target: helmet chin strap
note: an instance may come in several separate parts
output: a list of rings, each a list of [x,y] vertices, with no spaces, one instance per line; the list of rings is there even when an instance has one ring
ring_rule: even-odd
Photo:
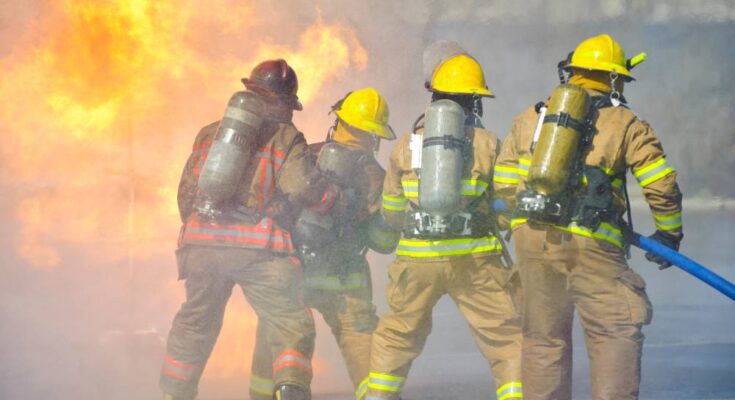
[[[610,79],[610,84],[611,90],[610,95],[610,99],[613,106],[616,107],[620,106],[621,102],[620,97],[620,93],[616,89],[615,84],[620,75],[614,70],[609,73]]]

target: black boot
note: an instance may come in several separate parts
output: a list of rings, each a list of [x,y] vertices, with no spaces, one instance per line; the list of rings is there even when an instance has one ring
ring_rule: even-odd
[[[309,390],[300,386],[293,384],[286,383],[277,385],[274,394],[274,400],[311,400],[311,396]]]

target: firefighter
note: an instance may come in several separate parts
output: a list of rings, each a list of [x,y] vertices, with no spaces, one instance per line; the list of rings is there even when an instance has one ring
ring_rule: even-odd
[[[276,399],[306,400],[310,398],[311,361],[314,339],[314,327],[312,317],[301,301],[300,264],[295,256],[288,222],[294,218],[287,212],[302,204],[326,212],[339,193],[319,177],[303,136],[291,122],[293,111],[303,109],[297,97],[298,80],[294,71],[283,59],[263,61],[253,69],[249,78],[242,80],[247,90],[233,94],[222,121],[205,126],[198,134],[182,175],[178,195],[179,207],[183,223],[177,253],[180,279],[185,279],[186,300],[174,319],[168,339],[160,380],[165,399],[188,400],[196,396],[198,383],[221,328],[225,307],[234,285],[238,283],[269,335],[268,351],[272,354]]]
[[[327,179],[339,186],[342,193],[351,193],[344,197],[350,204],[334,207],[334,212],[323,216],[321,221],[313,218],[311,214],[299,218],[293,231],[294,240],[297,244],[304,271],[304,292],[306,305],[319,311],[331,329],[344,358],[350,377],[356,389],[355,398],[361,400],[366,392],[370,358],[371,335],[377,324],[376,309],[372,301],[372,289],[369,266],[365,256],[366,250],[365,229],[372,215],[379,212],[381,205],[381,191],[385,173],[375,158],[380,139],[391,140],[396,138],[388,122],[389,114],[388,105],[378,91],[371,87],[350,92],[332,108],[337,118],[325,142],[310,146],[315,153],[319,153],[318,165]],[[259,324],[255,348],[250,386],[250,400],[267,400],[273,397],[272,360],[266,333]]]
[[[643,339],[642,326],[650,322],[652,311],[643,280],[627,263],[623,216],[627,210],[626,173],[629,169],[640,185],[658,230],[652,237],[677,250],[682,235],[681,198],[674,171],[667,160],[661,144],[650,126],[626,106],[623,94],[624,82],[633,81],[630,69],[645,58],[645,52],[627,61],[620,45],[607,34],[585,39],[560,66],[560,78],[565,84],[555,89],[548,101],[527,109],[515,118],[497,161],[493,180],[496,194],[516,209],[511,224],[523,291],[523,378],[525,399],[570,399],[572,371],[572,324],[575,307],[579,314],[591,367],[593,399],[637,399],[640,379],[641,354]],[[565,178],[559,193],[542,202],[537,192],[555,192],[542,181],[542,168]],[[564,145],[549,147],[549,134],[566,129],[565,135],[555,137]],[[567,138],[579,136],[576,150],[569,150]],[[565,154],[572,155],[566,170],[558,162]],[[573,101],[566,110],[557,106],[573,98],[587,100]],[[647,259],[669,266],[665,261],[648,254]],[[588,104],[581,113],[571,109],[582,103]]]
[[[373,337],[367,399],[398,399],[413,361],[420,353],[431,330],[433,307],[443,295],[449,294],[469,324],[476,343],[489,364],[495,381],[497,397],[503,399],[522,398],[520,361],[521,341],[520,319],[516,309],[514,274],[501,263],[501,243],[492,230],[489,206],[494,161],[499,145],[496,135],[484,129],[480,122],[483,97],[493,97],[486,85],[482,68],[476,60],[464,53],[445,59],[435,70],[427,87],[432,93],[432,101],[426,113],[414,125],[414,130],[400,138],[392,152],[384,184],[382,212],[387,222],[404,233],[397,246],[397,257],[388,269],[389,281],[386,291],[389,311],[381,317]]]

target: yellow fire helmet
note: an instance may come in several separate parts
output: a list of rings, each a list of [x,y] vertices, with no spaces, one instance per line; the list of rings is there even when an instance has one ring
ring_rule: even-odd
[[[646,57],[646,53],[641,53],[627,61],[620,44],[607,34],[602,34],[585,40],[577,46],[572,55],[571,60],[567,66],[568,67],[592,70],[597,70],[610,72],[614,71],[623,76],[632,80],[630,70],[638,64],[644,61]]]
[[[389,111],[388,104],[376,89],[369,87],[354,91],[350,93],[332,108],[340,120],[350,126],[360,130],[372,133],[381,138],[389,140],[395,139],[396,137],[394,132],[388,123],[389,117]]]
[[[434,72],[430,84],[429,90],[433,92],[452,94],[458,94],[477,95],[485,97],[494,97],[493,93],[487,88],[483,71],[479,63],[472,57],[464,54],[460,54],[446,60],[437,67]]]

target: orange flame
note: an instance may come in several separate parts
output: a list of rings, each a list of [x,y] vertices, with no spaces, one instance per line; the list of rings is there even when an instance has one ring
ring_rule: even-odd
[[[5,167],[0,174],[0,182],[18,194],[17,217],[20,225],[16,249],[31,267],[46,269],[62,268],[74,255],[104,265],[130,258],[133,263],[172,253],[179,221],[175,197],[179,176],[197,129],[221,116],[227,97],[238,88],[236,80],[264,58],[285,57],[303,79],[299,96],[306,105],[340,76],[366,68],[367,54],[352,29],[338,23],[326,23],[319,18],[301,33],[295,45],[261,36],[265,24],[258,20],[254,5],[237,0],[215,0],[204,3],[143,0],[51,0],[40,20],[29,25],[10,53],[0,60],[3,78],[0,82],[0,97],[7,101],[0,109],[0,127],[4,145],[1,149]],[[244,331],[253,331],[253,319],[242,306],[229,309],[225,324],[235,335],[224,332],[219,348],[227,347],[228,352],[217,352],[209,364],[208,374],[248,373],[248,357],[232,354],[251,347],[252,334],[242,335]],[[228,12],[209,13],[213,9]]]

